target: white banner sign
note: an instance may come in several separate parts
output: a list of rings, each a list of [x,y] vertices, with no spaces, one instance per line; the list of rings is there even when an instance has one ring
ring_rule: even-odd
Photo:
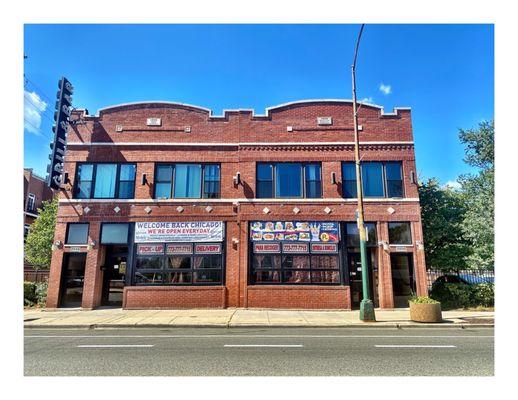
[[[224,229],[224,225],[222,221],[200,221],[196,222],[135,222],[135,243],[170,242],[219,242],[223,241]]]

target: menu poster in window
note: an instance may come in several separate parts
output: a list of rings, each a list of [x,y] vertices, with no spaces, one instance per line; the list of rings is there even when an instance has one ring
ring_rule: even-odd
[[[164,244],[139,244],[137,247],[137,254],[140,255],[160,255],[164,254]]]
[[[135,243],[162,242],[219,242],[223,241],[224,229],[224,225],[222,221],[198,221],[194,222],[139,222],[135,223]]]
[[[339,233],[339,224],[335,222],[303,221],[253,221],[250,228],[252,241],[293,241],[333,243],[338,243],[340,238]]]

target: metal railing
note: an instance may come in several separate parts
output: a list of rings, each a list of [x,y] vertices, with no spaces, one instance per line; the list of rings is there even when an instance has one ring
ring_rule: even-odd
[[[494,271],[490,270],[427,270],[427,282],[428,290],[430,290],[435,281],[440,278],[443,281],[450,283],[464,283],[469,284],[490,283],[494,283],[495,275]]]

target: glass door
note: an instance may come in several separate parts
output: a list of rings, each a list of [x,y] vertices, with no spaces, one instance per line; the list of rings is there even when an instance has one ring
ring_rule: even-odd
[[[106,253],[104,268],[103,283],[102,304],[108,306],[121,307],[122,303],[123,291],[125,283],[125,278],[127,263],[127,246],[108,246]]]
[[[64,258],[61,282],[61,290],[60,307],[80,307],[82,303],[86,257],[86,253],[65,253]]]
[[[412,253],[392,253],[391,256],[392,283],[393,289],[394,307],[408,307],[408,300],[415,290],[415,285],[413,271]]]

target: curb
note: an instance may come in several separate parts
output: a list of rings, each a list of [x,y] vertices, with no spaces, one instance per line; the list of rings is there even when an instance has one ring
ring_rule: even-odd
[[[493,328],[495,324],[465,324],[461,323],[445,324],[441,323],[435,324],[428,323],[414,324],[386,323],[363,323],[361,324],[314,325],[288,324],[271,325],[257,324],[243,324],[239,325],[233,324],[182,324],[177,325],[155,324],[141,324],[137,325],[125,324],[100,324],[78,325],[24,325],[24,329],[82,329],[86,330],[107,329],[126,329],[130,328],[145,329],[158,328],[162,329],[189,328],[225,328],[229,329],[248,328],[355,328],[368,329],[373,328],[377,329],[382,328],[404,329],[411,328],[445,329],[452,328],[458,329],[481,328]]]

